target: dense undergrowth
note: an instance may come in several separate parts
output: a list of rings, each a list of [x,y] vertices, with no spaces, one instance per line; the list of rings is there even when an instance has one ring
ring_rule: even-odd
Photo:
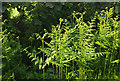
[[[87,19],[85,15],[89,12],[85,11],[85,12],[72,11],[74,12],[67,17],[66,16],[63,16],[63,19],[62,18],[56,19],[57,21],[54,21],[55,25],[52,24],[52,23],[47,23],[47,22],[50,22],[50,21],[47,21],[47,19],[46,18],[44,19],[44,16],[43,16],[43,20],[46,20],[47,22],[46,23],[45,22],[41,24],[42,21],[37,19],[38,18],[38,16],[40,17],[40,15],[33,13],[34,11],[37,11],[38,8],[31,8],[31,10],[29,11],[26,10],[29,5],[27,5],[27,7],[20,7],[20,6],[17,6],[21,8],[22,11],[22,8],[23,8],[23,10],[26,10],[24,16],[25,19],[21,21],[18,21],[20,19],[21,16],[18,15],[22,15],[19,12],[18,14],[9,15],[9,17],[10,19],[4,19],[4,23],[3,23],[3,34],[2,34],[2,58],[3,58],[3,65],[2,65],[3,73],[2,76],[3,79],[12,79],[12,80],[17,80],[17,79],[116,79],[116,80],[120,80],[120,20],[119,20],[119,17],[120,15],[118,14],[119,12],[116,10],[118,7],[105,7],[106,8],[100,11],[97,11],[95,12],[93,17],[91,17],[91,19]],[[10,11],[11,14],[13,14],[15,10],[17,12],[16,8],[15,7],[13,11],[11,7],[8,8],[8,11]],[[52,7],[50,4],[44,3],[44,4],[40,3],[39,6],[41,8],[40,6],[42,6],[45,4],[46,6]],[[66,3],[68,6],[65,7],[73,7],[72,4]],[[54,11],[51,11],[51,13],[47,15],[51,15]],[[36,6],[36,3],[32,4],[33,6]],[[48,28],[48,26],[52,26],[51,28]],[[36,26],[35,30],[32,29]],[[53,8],[57,3],[53,5]],[[48,26],[45,26],[46,23],[47,23]],[[33,31],[30,32],[30,30],[33,30]],[[30,15],[30,11],[32,14]],[[17,18],[14,17],[18,16]],[[86,16],[89,16],[90,14]],[[32,25],[29,25],[29,24],[32,24]],[[18,26],[18,28],[15,27]],[[117,6],[119,6],[119,4]],[[14,18],[16,19],[14,20]],[[18,22],[16,22],[17,20]],[[23,27],[21,27],[22,25]],[[26,28],[24,28],[26,26]],[[75,9],[75,6],[74,6]],[[52,17],[55,18],[55,17]],[[20,24],[23,24],[23,25]],[[89,3],[88,4],[89,5]]]
[[[98,79],[119,79],[119,64],[120,66],[119,60],[120,56],[119,54],[120,38],[119,33],[120,35],[120,22],[118,19],[119,17],[117,16],[113,18],[112,19],[113,12],[113,8],[107,10],[107,6],[105,11],[103,10],[99,15],[96,11],[96,14],[94,18],[91,22],[88,22],[88,24],[83,21],[83,16],[85,12],[82,14],[78,12],[74,12],[73,15],[73,19],[72,24],[74,24],[74,26],[69,25],[69,21],[66,20],[68,19],[63,19],[59,18],[60,22],[57,26],[53,26],[52,29],[52,33],[48,33],[45,29],[45,34],[41,37],[42,36],[36,33],[35,32],[36,37],[42,41],[42,45],[38,48],[43,55],[40,58],[36,55],[40,53],[28,53],[28,57],[32,58],[32,61],[35,61],[35,65],[37,64],[39,65],[39,69],[43,69],[43,78],[45,78],[45,66],[49,65],[52,66],[53,70],[53,75],[57,75],[53,77],[55,78],[64,79]],[[44,40],[45,37],[50,37],[51,41],[49,43]],[[95,27],[95,19],[99,19],[99,21]],[[78,14],[81,17],[77,17]],[[47,47],[43,46],[47,45]]]

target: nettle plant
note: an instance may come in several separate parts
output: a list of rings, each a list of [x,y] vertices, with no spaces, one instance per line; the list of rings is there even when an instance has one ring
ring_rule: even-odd
[[[103,72],[107,77],[107,73],[108,74],[112,75],[108,70],[107,66],[109,66],[109,71],[112,67],[113,68],[114,63],[118,62],[117,63],[117,67],[118,66],[119,60],[119,58],[116,58],[116,51],[118,51],[118,48],[120,44],[119,38],[120,39],[119,33],[120,29],[120,21],[118,21],[118,17],[117,15],[114,19],[113,16],[113,8],[111,8],[108,11],[106,7],[105,11],[101,11],[101,12],[99,15],[96,11],[96,14],[93,20],[90,22],[85,23],[83,19],[85,12],[81,13],[77,12],[74,11],[72,15],[72,19],[70,22],[69,20],[60,18],[59,21],[61,22],[56,26],[52,26],[52,32],[50,33],[45,30],[45,34],[42,36],[37,33],[34,33],[39,41],[39,38],[42,42],[42,47],[41,45],[38,49],[41,51],[34,53],[29,53],[26,49],[26,53],[27,51],[29,57],[32,58],[32,61],[35,61],[35,65],[37,64],[39,65],[39,69],[43,69],[43,79],[47,79],[45,77],[45,67],[51,67],[52,65],[53,71],[53,75],[57,75],[53,77],[55,78],[64,79],[82,79],[95,78],[97,79],[105,77],[103,76]],[[46,42],[45,38],[49,38],[51,39],[50,42]],[[101,66],[97,65],[98,63],[99,65],[102,61],[103,65],[102,68],[98,68]],[[96,75],[94,75],[96,70],[97,69],[98,70]],[[42,57],[39,57],[38,54],[42,54]],[[117,74],[114,73],[116,78],[117,76],[118,78]],[[96,22],[96,19],[100,20],[98,21],[100,22]],[[102,58],[105,60],[104,61],[100,59]],[[92,68],[95,67],[97,67],[96,68]],[[110,63],[109,61],[110,59]]]

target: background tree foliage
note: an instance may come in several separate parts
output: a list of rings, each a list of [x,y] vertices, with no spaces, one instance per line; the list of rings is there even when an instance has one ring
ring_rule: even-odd
[[[82,13],[85,11],[86,11],[86,13],[83,18],[83,21],[87,23],[88,21],[92,22],[90,21],[95,18],[94,17],[96,10],[99,14],[101,11],[101,10],[105,10],[105,7],[108,7],[109,10],[112,7],[114,7],[113,17],[120,13],[120,4],[118,3],[98,3],[96,2],[92,3],[81,2],[83,3],[75,2],[74,3],[68,2],[61,2],[63,3],[57,2],[52,3],[44,2],[45,3],[41,2],[24,2],[18,3],[20,2],[13,3],[3,2],[2,5],[2,21],[3,23],[2,28],[3,34],[2,41],[3,39],[2,47],[3,53],[2,51],[3,61],[3,74],[2,78],[5,79],[30,79],[42,79],[43,77],[42,72],[37,66],[36,67],[32,61],[31,63],[31,58],[28,57],[26,52],[23,50],[25,50],[27,46],[29,48],[27,50],[32,53],[36,53],[40,50],[36,49],[40,47],[38,46],[42,46],[42,41],[40,40],[36,40],[37,37],[35,37],[34,33],[39,33],[42,37],[45,32],[44,29],[46,29],[50,34],[52,31],[52,25],[56,25],[59,24],[59,18],[68,19],[69,21],[69,25],[73,27],[75,26],[74,20],[72,15],[73,11],[79,12]],[[49,66],[45,68],[47,69],[46,70],[45,74],[47,78],[51,78],[51,80],[54,76],[52,73],[53,70],[50,68],[53,66]],[[96,18],[95,23],[96,27],[92,28],[97,30],[97,23],[101,20]],[[51,38],[46,37],[45,40],[48,42],[50,42]],[[37,56],[42,57],[42,53],[41,53]],[[80,17],[80,15],[77,16]],[[47,45],[44,46],[47,47]]]

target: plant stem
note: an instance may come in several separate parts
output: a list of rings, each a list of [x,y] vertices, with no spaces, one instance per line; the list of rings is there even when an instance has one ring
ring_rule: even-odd
[[[54,78],[55,80],[55,75],[54,68],[55,70],[54,65],[53,63],[52,67],[53,65],[53,72]]]
[[[43,67],[43,79],[45,79],[45,69]],[[42,39],[42,49],[44,49],[44,41]],[[43,65],[44,63],[44,51],[43,53]]]
[[[67,75],[67,65],[66,68],[66,80],[68,78]]]
[[[60,74],[61,70],[60,69],[61,69],[59,65],[59,78],[60,80]]]

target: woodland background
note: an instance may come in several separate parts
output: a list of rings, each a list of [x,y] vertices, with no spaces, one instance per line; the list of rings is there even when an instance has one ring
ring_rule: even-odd
[[[70,21],[69,26],[74,26],[73,22],[74,22],[72,14],[74,11],[77,12],[84,13],[82,12],[86,11],[86,14],[84,14],[83,20],[86,24],[88,21],[92,22],[91,20],[95,18],[95,14],[96,10],[99,13],[107,7],[109,9],[113,7],[114,7],[114,10],[112,18],[116,17],[116,15],[120,14],[120,3],[109,3],[89,2],[91,3],[85,2],[48,2],[20,2],[3,2],[2,5],[2,32],[3,32],[1,40],[2,42],[2,79],[5,80],[9,80],[26,79],[26,80],[33,79],[38,79],[36,80],[43,79],[57,79],[57,73],[55,78],[54,71],[53,66],[51,65],[45,67],[45,72],[43,75],[43,70],[39,69],[39,65],[35,65],[35,61],[33,60],[32,62],[32,60],[35,56],[33,56],[29,57],[28,53],[39,53],[37,56],[39,57],[43,57],[43,52],[41,52],[40,54],[38,49],[36,49],[43,45],[41,40],[37,40],[37,37],[33,34],[35,33],[39,33],[39,35],[43,36],[45,32],[44,29],[46,29],[50,34],[52,31],[52,25],[56,25],[60,23],[59,19],[61,18]],[[102,70],[104,66],[104,62],[102,62],[105,58],[101,56],[97,58],[100,61],[91,61],[91,69],[94,70],[92,73],[85,74],[86,78],[84,77],[81,79],[99,79],[97,75],[101,75],[101,79],[120,79],[119,77],[120,69],[118,66],[120,66],[120,65],[119,61],[115,62],[113,62],[119,64],[110,68],[115,68],[116,66],[115,72],[117,72],[115,75],[114,71],[113,74],[107,75],[109,74],[103,75]],[[73,65],[69,65],[73,67],[69,68],[68,67],[69,73],[69,78],[67,76],[67,79],[77,79],[78,78],[78,74],[76,72],[72,73],[71,69],[75,66]],[[110,50],[115,50],[114,53],[115,53],[114,57],[118,57],[117,60],[120,56],[119,49],[120,43],[118,40],[118,47],[115,49],[110,48]],[[99,23],[100,19],[95,19],[94,22],[95,28],[93,28],[94,30],[97,26],[97,23]],[[52,38],[45,38],[44,40],[50,43],[51,39]],[[111,69],[108,69],[108,73],[112,71]],[[108,65],[112,65],[108,61]],[[63,70],[63,74],[65,74],[66,76],[66,74]],[[98,45],[97,47],[101,47],[101,44],[100,46]],[[103,48],[101,52],[105,49]],[[98,50],[101,48],[97,48]],[[64,78],[61,79],[65,79],[65,76]],[[116,20],[119,21],[119,20],[120,19]],[[44,46],[47,47],[47,45]],[[27,50],[27,51],[24,50],[28,49]]]

